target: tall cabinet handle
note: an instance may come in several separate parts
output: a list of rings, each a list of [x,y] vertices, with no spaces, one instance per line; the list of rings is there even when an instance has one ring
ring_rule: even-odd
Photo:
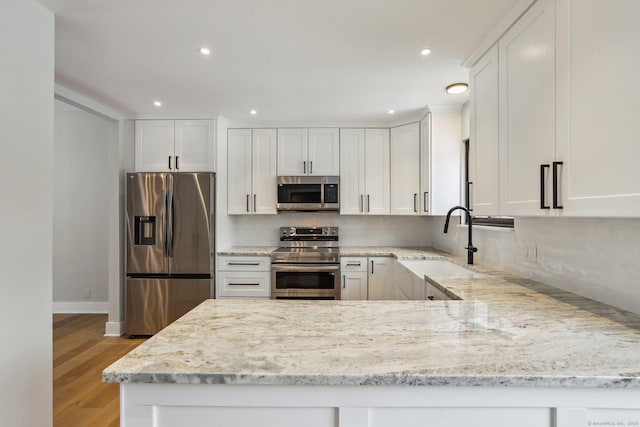
[[[364,211],[364,207],[363,203],[364,203],[363,201],[364,195],[361,194],[360,197],[360,212],[362,213]]]
[[[306,161],[303,161],[303,173],[306,174]]]
[[[246,211],[248,212],[250,211],[249,206],[249,199],[250,195],[248,193],[246,196]]]
[[[429,210],[428,201],[428,197],[427,199],[428,192],[425,191],[423,195],[423,201],[424,211],[426,214]]]
[[[418,197],[417,193],[414,193],[413,197],[414,201],[413,199],[414,205],[414,212],[418,213],[417,204],[417,195]]]
[[[313,174],[313,161],[308,162],[310,163],[310,172],[308,173]]]
[[[179,156],[176,156],[175,162],[175,166],[176,170],[179,170]]]
[[[346,289],[346,275],[343,275],[343,279],[342,288],[345,289]]]
[[[370,210],[370,196],[371,195],[367,194],[367,211],[369,214]]]
[[[172,170],[172,156],[168,156],[168,169],[171,170]]]
[[[545,202],[545,195],[546,191],[545,187],[545,175],[546,169],[547,169],[551,166],[548,164],[541,164],[540,167],[540,209],[550,209],[550,206],[546,205]]]
[[[371,274],[374,274],[374,260],[371,260]]]
[[[257,197],[255,193],[253,196],[253,211],[256,212],[256,203]]]
[[[553,189],[552,187],[553,192],[552,201],[554,209],[563,209],[563,206],[559,204],[558,197],[559,192],[558,171],[558,166],[564,165],[562,161],[555,161],[551,164],[553,165],[552,173],[553,185]]]

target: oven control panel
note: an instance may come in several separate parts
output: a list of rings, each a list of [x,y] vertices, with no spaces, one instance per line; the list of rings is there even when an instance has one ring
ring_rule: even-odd
[[[280,227],[280,240],[284,239],[289,240],[293,238],[297,240],[314,240],[320,237],[330,237],[338,239],[338,227],[297,227],[292,226],[288,227]]]

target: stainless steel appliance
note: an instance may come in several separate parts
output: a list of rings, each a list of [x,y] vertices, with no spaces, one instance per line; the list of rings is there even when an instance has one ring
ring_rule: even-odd
[[[279,176],[277,179],[278,189],[276,206],[278,211],[339,211],[339,177],[335,176]]]
[[[126,292],[126,328],[129,335],[153,335],[213,294],[214,212],[215,175],[208,173],[149,173],[127,173],[127,206],[126,225],[127,229]]]
[[[338,227],[281,227],[280,232],[281,247],[272,252],[271,259],[272,264],[271,299],[340,299],[341,282],[338,243],[339,239]]]

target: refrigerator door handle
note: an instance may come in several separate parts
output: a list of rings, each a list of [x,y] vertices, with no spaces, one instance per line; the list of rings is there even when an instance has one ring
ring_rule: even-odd
[[[168,193],[168,201],[167,212],[168,216],[167,231],[168,238],[167,239],[167,256],[172,257],[174,256],[174,227],[175,223],[174,218],[174,199],[172,191]]]
[[[168,256],[168,234],[167,230],[168,230],[167,226],[168,204],[168,191],[165,189],[163,192],[163,198],[162,221],[162,233],[163,251],[165,256]]]

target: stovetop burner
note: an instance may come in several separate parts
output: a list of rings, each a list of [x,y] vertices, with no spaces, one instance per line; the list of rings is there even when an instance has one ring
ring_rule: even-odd
[[[272,263],[285,263],[289,264],[306,263],[313,264],[317,263],[328,264],[339,264],[338,227],[280,227],[280,235],[281,247],[274,251],[271,256]]]

